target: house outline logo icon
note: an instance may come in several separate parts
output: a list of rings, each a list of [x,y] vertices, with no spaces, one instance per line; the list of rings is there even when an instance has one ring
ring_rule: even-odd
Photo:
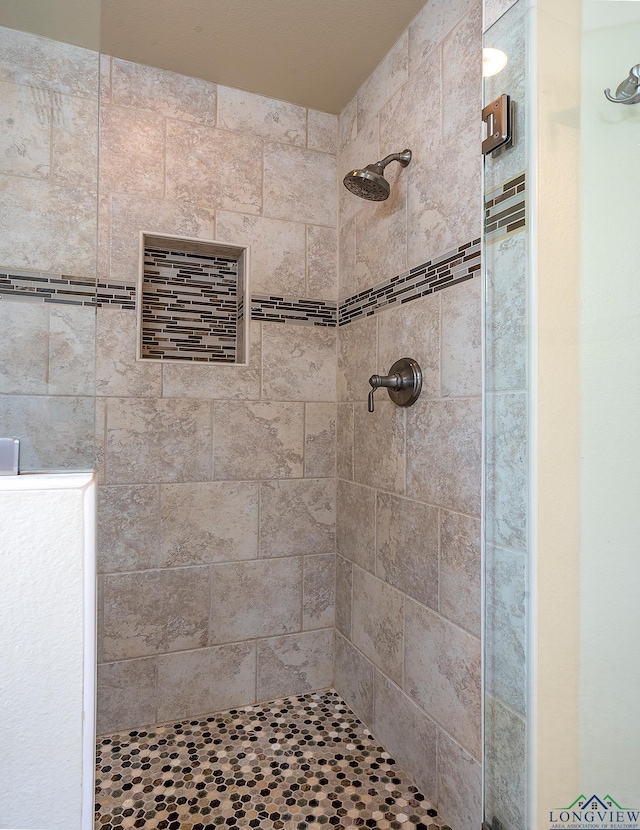
[[[594,794],[588,798],[581,794],[567,807],[550,810],[549,815],[549,830],[564,830],[569,827],[573,830],[640,830],[640,808],[633,808],[623,807],[609,794],[603,797]]]

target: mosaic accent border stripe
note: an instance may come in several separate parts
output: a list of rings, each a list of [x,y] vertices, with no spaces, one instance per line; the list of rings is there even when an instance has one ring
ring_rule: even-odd
[[[302,299],[271,295],[263,295],[253,294],[251,300],[251,319],[272,322],[284,322],[311,325],[325,327],[336,327],[338,312],[336,302],[308,299]]]
[[[262,294],[253,294],[251,298],[251,320],[328,327],[343,326],[469,280],[481,273],[481,239],[476,239],[453,250],[339,302]],[[94,280],[53,275],[10,271],[0,272],[0,298],[7,297],[82,305],[135,310],[136,284],[98,281],[97,296],[93,296],[96,284]],[[487,202],[487,211],[496,225],[492,239],[500,238],[524,227],[524,174],[493,191]]]
[[[398,275],[385,282],[357,294],[340,303],[338,325],[342,326],[354,321],[375,315],[390,307],[403,304],[428,295],[473,278],[481,270],[481,240],[477,239],[459,247],[455,250]]]
[[[485,200],[485,240],[489,244],[499,240],[513,233],[520,231],[526,227],[526,173],[523,172],[488,193]]]

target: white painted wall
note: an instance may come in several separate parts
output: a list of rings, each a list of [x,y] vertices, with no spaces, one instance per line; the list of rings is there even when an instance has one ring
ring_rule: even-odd
[[[640,62],[640,3],[585,0],[582,58],[581,171],[582,260],[581,323],[582,440],[580,752],[580,785],[585,795],[609,794],[625,807],[640,807],[640,603],[637,596],[640,583],[640,276],[637,245],[640,198],[640,107],[609,104],[602,93],[604,87],[616,88],[633,65]]]
[[[29,475],[0,479],[0,827],[52,830],[88,830],[92,827],[95,671],[95,485],[91,474]]]

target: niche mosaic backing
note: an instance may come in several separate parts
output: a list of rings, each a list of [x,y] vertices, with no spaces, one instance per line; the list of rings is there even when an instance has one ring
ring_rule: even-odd
[[[242,330],[244,304],[240,302],[243,289],[242,252],[235,254],[212,243],[189,243],[181,240],[143,235],[144,245],[143,271],[139,289],[140,310],[139,355],[141,359],[236,363],[244,361]]]

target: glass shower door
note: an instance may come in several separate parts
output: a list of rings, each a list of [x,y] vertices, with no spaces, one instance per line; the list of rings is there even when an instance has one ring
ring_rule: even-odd
[[[511,100],[512,136],[510,143],[485,157],[485,195],[484,265],[485,269],[484,476],[484,586],[484,820],[489,830],[522,830],[526,827],[527,729],[527,668],[528,496],[527,478],[528,380],[528,214],[529,167],[526,131],[528,51],[527,0],[520,0],[485,33],[483,47],[500,50],[507,59],[504,68],[487,77],[492,68],[485,65],[484,107],[506,93]]]

